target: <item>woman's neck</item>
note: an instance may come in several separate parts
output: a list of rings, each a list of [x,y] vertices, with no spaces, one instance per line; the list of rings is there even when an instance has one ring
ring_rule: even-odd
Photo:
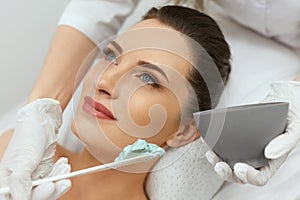
[[[108,170],[102,172],[84,175],[79,177],[71,178],[72,186],[70,190],[60,199],[65,200],[70,199],[74,200],[79,199],[87,199],[91,200],[96,199],[110,200],[117,199],[128,199],[132,200],[136,199],[141,200],[147,199],[144,190],[144,182],[148,173],[130,173],[122,171],[116,170]],[[64,156],[69,158],[69,162],[71,165],[72,171],[75,171],[102,164],[89,154],[89,152],[84,149],[82,153],[78,154],[72,153],[59,146],[58,145],[56,156],[59,157]]]

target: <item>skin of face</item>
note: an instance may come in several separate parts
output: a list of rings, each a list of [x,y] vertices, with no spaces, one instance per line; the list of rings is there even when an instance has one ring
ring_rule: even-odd
[[[183,128],[182,117],[184,106],[187,102],[188,91],[186,77],[191,65],[185,58],[178,54],[189,55],[189,50],[183,37],[171,28],[154,19],[149,19],[140,22],[134,26],[127,32],[119,36],[103,48],[104,56],[87,74],[84,81],[82,92],[78,107],[72,126],[73,133],[80,138],[87,149],[96,159],[102,162],[111,162],[122,150],[126,146],[133,143],[139,138],[145,139],[148,142],[156,144],[163,147]],[[86,101],[85,97],[90,97],[95,101],[100,103],[104,106],[113,114],[114,120],[109,120],[101,118],[97,118],[86,112],[83,107]]]

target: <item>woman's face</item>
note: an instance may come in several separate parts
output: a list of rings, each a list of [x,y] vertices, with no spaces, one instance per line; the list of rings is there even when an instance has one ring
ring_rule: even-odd
[[[116,38],[103,48],[104,57],[89,71],[85,78],[79,104],[72,128],[75,134],[80,137],[87,149],[91,152],[94,157],[103,162],[110,162],[120,153],[125,146],[134,143],[138,138],[142,138],[149,142],[162,146],[166,146],[166,141],[172,138],[182,126],[182,114],[187,103],[189,93],[186,77],[191,65],[188,61],[188,48],[183,37],[172,29],[166,26],[155,19],[149,19],[139,23],[126,32]]]

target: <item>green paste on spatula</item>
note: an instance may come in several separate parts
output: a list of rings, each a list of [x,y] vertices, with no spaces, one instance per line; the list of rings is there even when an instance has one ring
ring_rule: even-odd
[[[162,156],[165,152],[165,150],[155,144],[153,144],[149,143],[144,140],[140,139],[138,139],[134,144],[126,146],[123,150],[115,160],[115,162],[120,161],[127,159],[133,158],[138,156],[149,155],[153,156],[154,157],[158,157]]]

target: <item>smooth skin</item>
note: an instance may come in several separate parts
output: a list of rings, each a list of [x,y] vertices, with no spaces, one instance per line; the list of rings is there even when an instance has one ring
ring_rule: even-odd
[[[191,64],[181,57],[167,51],[163,51],[155,49],[142,49],[121,55],[117,64],[110,60],[111,55],[106,55],[104,61],[98,64],[87,75],[83,87],[82,94],[75,120],[72,128],[76,136],[86,139],[83,141],[86,147],[82,152],[78,154],[70,152],[61,146],[57,146],[55,160],[63,156],[68,158],[71,165],[72,171],[103,164],[93,156],[87,148],[90,146],[96,147],[98,152],[103,152],[112,159],[116,157],[116,150],[108,147],[112,144],[118,147],[119,154],[123,147],[133,143],[138,138],[143,136],[142,133],[133,130],[132,135],[128,135],[118,124],[119,121],[97,119],[85,112],[82,107],[84,103],[84,96],[89,95],[112,111],[114,115],[121,121],[123,116],[119,116],[122,110],[114,110],[110,107],[113,100],[123,103],[126,102],[133,120],[139,125],[144,125],[149,123],[148,109],[158,104],[163,106],[168,116],[164,125],[160,132],[156,133],[153,137],[147,138],[150,142],[163,146],[167,144],[174,147],[183,145],[192,141],[199,136],[199,134],[194,123],[187,123],[182,125],[179,120],[181,115],[180,106],[185,104],[179,104],[177,99],[169,88],[181,86],[185,83],[177,80],[175,74],[185,78]],[[144,189],[144,183],[148,174],[148,170],[153,166],[154,162],[133,167],[146,169],[146,171],[139,173],[134,173],[136,168],[132,169],[133,173],[127,171],[111,170],[95,174],[82,176],[72,179],[72,188],[60,199],[91,199],[118,199],[143,200],[147,199]],[[173,30],[155,19],[150,19],[141,22],[134,26],[132,30],[144,28],[154,28]],[[162,66],[170,66],[161,68],[169,79],[165,80],[164,76],[152,69],[146,69],[138,63],[141,59]],[[123,92],[131,85],[136,83],[139,86],[130,97],[129,102]],[[129,42],[125,39],[115,39],[122,46],[124,51],[134,42]],[[0,146],[6,146],[12,132],[10,132],[2,136]],[[159,89],[155,88],[152,81],[148,75],[154,76],[159,83],[164,85]],[[109,141],[98,140],[92,137],[95,133],[106,137]],[[103,76],[99,77],[98,69],[99,70],[108,63],[109,67],[104,71]],[[181,47],[186,48],[185,40],[182,37],[181,42],[178,38],[176,44],[182,44]],[[118,81],[125,77],[126,84],[118,84]],[[99,133],[99,126],[103,129],[103,133]],[[170,39],[169,44],[165,38],[164,41],[166,45],[170,45]],[[148,36],[144,39],[141,35],[142,41],[147,40]],[[160,42],[162,37],[158,36]],[[98,145],[94,146],[96,140]],[[139,104],[135,102],[144,102]],[[135,34],[133,39],[136,39]]]

